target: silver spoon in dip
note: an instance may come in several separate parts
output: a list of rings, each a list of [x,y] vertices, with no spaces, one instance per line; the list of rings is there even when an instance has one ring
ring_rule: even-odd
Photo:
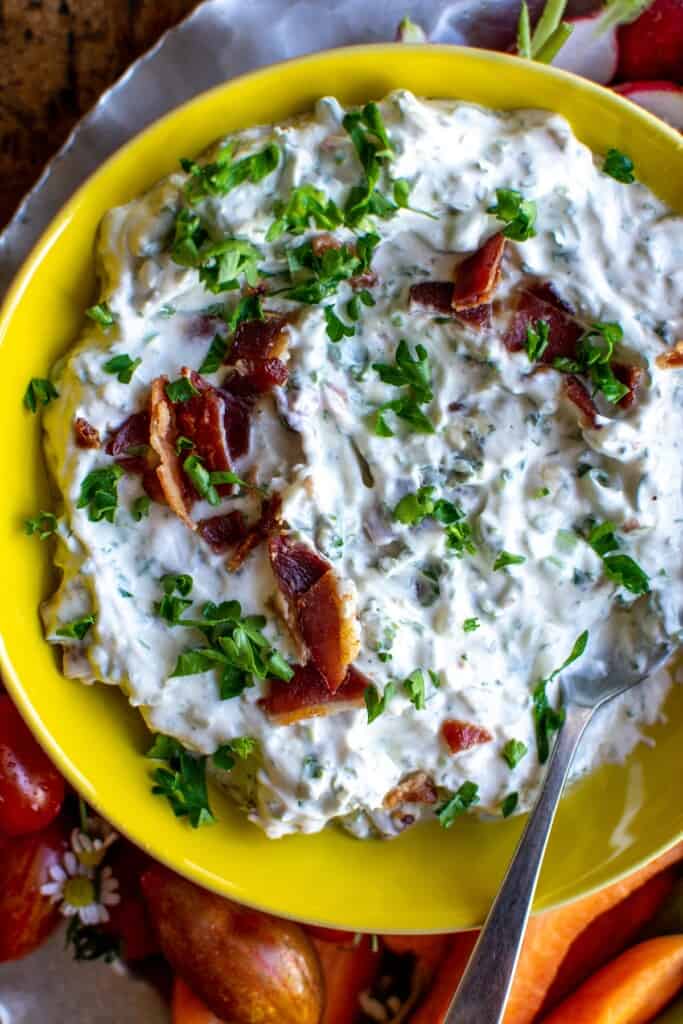
[[[445,1020],[445,1024],[498,1024],[502,1021],[521,947],[545,850],[558,805],[573,759],[586,728],[596,712],[614,697],[642,682],[669,659],[674,649],[672,643],[643,635],[635,636],[636,621],[625,611],[617,614],[624,632],[617,627],[607,636],[609,656],[592,662],[590,671],[574,669],[569,675],[562,672],[560,685],[564,701],[565,718],[549,758],[545,779],[494,903],[491,908]],[[628,636],[629,643],[614,644],[614,637]],[[570,656],[563,668],[576,659]]]

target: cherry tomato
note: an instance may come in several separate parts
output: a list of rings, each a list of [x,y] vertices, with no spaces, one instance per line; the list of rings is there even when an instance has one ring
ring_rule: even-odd
[[[35,740],[8,696],[0,696],[0,834],[15,836],[33,833],[45,828],[56,818],[62,806],[65,789],[63,779]]]
[[[14,838],[0,838],[0,962],[22,958],[40,945],[49,935],[60,919],[59,908],[40,892],[41,886],[49,881],[49,869],[60,861],[68,846],[68,825],[60,819],[38,834]]]

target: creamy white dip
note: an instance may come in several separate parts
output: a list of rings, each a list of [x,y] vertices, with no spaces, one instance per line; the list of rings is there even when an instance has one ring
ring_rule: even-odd
[[[276,585],[263,543],[236,573],[164,505],[153,503],[148,517],[135,521],[132,504],[142,493],[139,476],[125,474],[119,482],[116,520],[92,522],[78,502],[82,481],[92,469],[112,465],[104,449],[85,450],[74,444],[73,421],[81,416],[105,437],[147,402],[151,381],[201,364],[214,334],[199,327],[198,314],[217,302],[236,303],[238,292],[210,295],[195,272],[172,261],[167,245],[188,175],[177,172],[140,198],[106,215],[97,244],[102,297],[116,318],[111,328],[91,324],[52,375],[60,397],[45,412],[46,453],[63,502],[56,555],[64,580],[44,611],[48,639],[63,644],[57,629],[85,614],[96,619],[82,640],[66,641],[68,673],[120,686],[153,729],[206,756],[237,736],[257,739],[257,755],[225,780],[268,836],[315,831],[339,817],[358,834],[395,831],[396,821],[382,808],[385,795],[412,771],[425,770],[446,797],[468,780],[478,784],[479,811],[500,816],[503,798],[517,792],[520,810],[530,805],[542,772],[535,745],[532,692],[536,683],[562,664],[582,630],[590,633],[583,664],[601,665],[610,645],[678,634],[683,593],[681,546],[681,376],[654,361],[683,333],[683,222],[642,185],[621,183],[602,172],[602,160],[577,141],[564,118],[541,111],[495,112],[464,103],[425,100],[397,91],[379,105],[395,152],[389,173],[412,184],[409,208],[370,226],[381,237],[372,262],[374,306],[362,305],[353,336],[330,342],[323,307],[332,304],[342,320],[353,293],[347,280],[323,304],[300,306],[279,296],[265,297],[267,310],[303,312],[289,330],[288,384],[260,400],[252,417],[251,446],[236,470],[281,493],[289,527],[329,559],[355,601],[362,649],[355,663],[382,693],[390,680],[398,684],[383,713],[370,724],[364,708],[283,726],[271,723],[257,703],[267,686],[259,681],[238,697],[221,701],[214,672],[171,678],[179,653],[202,639],[183,626],[170,626],[154,611],[164,573],[190,574],[195,612],[204,601],[240,600],[244,612],[267,615],[266,636],[292,662],[297,650],[272,608]],[[266,242],[276,200],[285,201],[293,188],[310,183],[341,206],[362,172],[336,99],[321,99],[313,115],[276,127],[260,127],[234,135],[237,158],[275,142],[282,153],[275,171],[196,205],[214,237],[235,236],[259,247],[262,267],[276,272],[286,250],[321,232],[318,228]],[[598,427],[585,427],[558,371],[535,373],[526,352],[509,353],[502,341],[506,302],[529,278],[551,283],[583,323],[616,321],[624,328],[619,358],[646,368],[636,401],[627,411],[600,401]],[[500,188],[516,190],[537,205],[536,237],[507,243],[491,329],[480,330],[408,305],[409,287],[419,281],[452,279],[454,264],[503,227],[489,210]],[[663,673],[601,714],[584,746],[577,772],[626,755],[641,738],[641,726],[657,719],[670,681]],[[422,407],[435,429],[422,435],[388,413],[394,437],[376,436],[374,411],[400,393],[371,367],[375,363],[393,364],[400,339],[428,349],[433,399]],[[395,521],[391,512],[402,497],[427,485],[465,511],[477,550],[459,557],[447,548],[444,526],[429,516],[416,526]],[[650,578],[650,593],[639,597],[606,576],[602,560],[585,540],[588,520],[614,522],[620,546]],[[447,718],[483,726],[492,739],[452,755],[439,730]],[[102,369],[117,353],[141,360],[128,384]],[[417,709],[401,682],[418,668],[424,671],[426,707]],[[197,503],[194,518],[253,504],[253,497],[235,497],[217,509]],[[529,750],[513,769],[502,755],[511,738]],[[525,560],[493,571],[502,550]],[[556,679],[547,688],[551,705],[559,699]],[[350,229],[336,228],[337,239],[353,240]]]

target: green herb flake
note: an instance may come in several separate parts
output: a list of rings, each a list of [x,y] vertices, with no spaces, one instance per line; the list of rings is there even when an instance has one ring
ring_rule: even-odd
[[[77,508],[88,508],[88,514],[90,521],[97,522],[105,520],[113,524],[115,516],[118,500],[117,491],[118,481],[124,473],[119,465],[115,464],[110,466],[91,471],[82,481],[80,491]]]
[[[217,372],[222,365],[226,355],[228,346],[227,339],[218,333],[216,333],[210,345],[206,355],[198,370],[199,374],[211,374]]]
[[[106,329],[114,324],[116,320],[116,316],[106,302],[102,302],[87,309],[85,315],[101,327]]]
[[[527,753],[528,749],[525,743],[514,738],[507,741],[502,750],[502,755],[510,769],[514,769],[524,757]]]
[[[95,617],[91,614],[76,619],[57,629],[55,634],[61,637],[79,640],[83,639],[95,622]]]
[[[493,565],[493,571],[497,571],[511,565],[523,564],[526,560],[525,556],[512,554],[502,549],[497,555]]]
[[[435,812],[443,828],[450,828],[456,820],[470,808],[479,803],[479,794],[478,785],[471,781],[466,781],[459,788],[454,795]]]
[[[40,511],[36,517],[26,519],[24,523],[25,531],[27,535],[37,535],[41,541],[45,540],[56,533],[58,522],[57,518],[52,512]]]
[[[604,162],[602,170],[607,175],[622,183],[634,183],[636,179],[634,171],[634,163],[630,157],[615,148],[610,148],[607,153]]]
[[[540,360],[547,348],[549,343],[549,322],[545,320],[537,320],[533,326],[531,324],[527,325],[525,345],[528,358],[532,362]]]
[[[541,487],[532,492],[531,497],[532,499],[537,500],[549,496],[551,492],[548,487]]]
[[[178,741],[168,737],[157,735],[150,750],[146,753],[148,758],[167,762],[166,766],[156,768],[151,775],[153,783],[152,791],[154,795],[164,796],[168,801],[176,817],[187,817],[192,827],[196,828],[215,821],[209,802],[206,781],[206,757],[191,754]]]
[[[562,727],[566,712],[562,706],[557,710],[553,709],[547,698],[547,685],[560,675],[563,671],[582,656],[586,649],[590,633],[586,630],[579,635],[575,642],[570,653],[563,663],[548,676],[537,683],[532,693],[533,705],[533,711],[537,745],[538,759],[542,765],[547,761],[550,750],[550,737]]]
[[[407,695],[417,710],[424,710],[426,707],[425,692],[425,680],[423,671],[420,669],[415,669],[403,682],[403,687]]]
[[[505,237],[518,241],[524,241],[536,235],[535,225],[537,213],[536,203],[532,200],[525,200],[519,191],[508,189],[496,189],[496,204],[489,207],[487,211],[493,214],[507,226],[502,230]]]
[[[182,169],[190,176],[185,186],[185,196],[190,204],[194,204],[207,197],[224,196],[244,182],[258,183],[277,168],[280,158],[280,149],[275,143],[271,143],[261,150],[237,161],[233,160],[233,146],[231,142],[219,151],[214,161],[201,165],[192,160],[184,158],[180,161]]]
[[[324,313],[327,335],[333,343],[338,343],[345,337],[352,337],[355,333],[355,329],[353,325],[344,323],[335,312],[332,305],[324,306]]]
[[[266,235],[266,242],[275,242],[283,233],[301,234],[311,227],[315,227],[329,231],[343,224],[344,216],[334,201],[328,198],[323,191],[309,184],[305,184],[294,189],[290,192],[286,202],[276,201],[274,205],[275,220],[270,226]]]
[[[120,383],[129,384],[135,371],[142,361],[140,357],[133,360],[128,354],[120,354],[109,359],[103,365],[103,369],[107,374],[115,375]]]
[[[143,495],[134,500],[131,510],[132,518],[138,523],[149,516],[151,505],[151,500],[147,495]]]
[[[607,521],[596,525],[591,529],[587,539],[588,544],[602,560],[605,573],[609,579],[628,590],[636,595],[640,595],[648,593],[650,589],[649,577],[635,561],[628,555],[622,553],[614,554],[619,548],[619,542],[616,536],[614,523]]]
[[[377,687],[370,685],[366,688],[364,695],[368,718],[368,724],[370,724],[382,714],[395,694],[396,690],[396,684],[390,680],[385,686],[382,696],[380,697]]]
[[[201,458],[196,455],[188,455],[183,462],[183,469],[197,492],[200,498],[208,501],[212,506],[216,506],[220,504],[220,497],[211,479],[212,475],[205,467]]]
[[[212,756],[212,760],[214,764],[219,770],[226,771],[231,771],[236,762],[236,759],[245,760],[254,752],[257,746],[257,741],[251,737],[246,736],[237,738],[219,747]]]
[[[481,624],[479,619],[475,617],[464,619],[463,626],[463,632],[468,633],[473,632],[480,628]]]
[[[29,383],[23,398],[23,404],[31,413],[36,413],[39,405],[47,406],[51,400],[59,397],[56,389],[50,380],[43,378],[32,378]]]
[[[194,386],[191,380],[187,377],[181,377],[173,381],[169,382],[165,385],[166,395],[170,402],[175,403],[183,403],[200,394],[199,390]]]
[[[519,800],[519,796],[517,792],[510,792],[504,799],[501,804],[501,812],[503,817],[506,818],[512,815],[518,807]]]

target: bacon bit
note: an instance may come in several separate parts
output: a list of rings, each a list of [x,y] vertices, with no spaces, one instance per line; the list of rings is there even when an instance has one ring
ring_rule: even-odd
[[[129,472],[134,472],[144,473],[149,466],[148,458],[146,454],[127,455],[130,449],[148,448],[150,444],[150,414],[148,410],[143,410],[128,417],[113,433],[108,439],[105,450],[108,454],[113,456],[116,462]]]
[[[101,446],[100,432],[82,417],[77,417],[74,422],[74,429],[75,443],[79,448],[88,449],[97,449]]]
[[[490,302],[501,277],[501,262],[505,246],[505,238],[502,233],[497,233],[490,238],[474,253],[465,259],[455,270],[455,280],[451,303],[456,311],[472,309]]]
[[[260,518],[248,531],[239,543],[228,563],[228,570],[233,572],[239,569],[250,553],[257,545],[271,536],[282,527],[282,501],[280,495],[276,493],[262,503]]]
[[[388,792],[384,798],[383,805],[385,809],[392,810],[404,804],[425,804],[430,805],[436,803],[438,796],[436,787],[432,778],[424,771],[420,770],[409,774],[395,787]]]
[[[272,567],[285,603],[287,621],[295,635],[303,642],[317,668],[323,675],[330,690],[335,691],[343,682],[349,665],[360,649],[355,620],[348,612],[348,601],[340,592],[338,579],[328,562],[305,544],[290,541],[285,535],[280,534],[269,540],[269,553]]]
[[[338,250],[341,248],[343,243],[327,232],[316,236],[311,239],[311,245],[314,255],[319,258],[327,251],[331,249]],[[376,273],[370,269],[369,269],[349,279],[349,283],[354,290],[373,287],[377,282],[378,278]],[[345,243],[349,251],[355,254],[357,250],[354,243]]]
[[[203,460],[209,472],[230,470],[232,466],[225,424],[225,404],[222,394],[193,370],[183,366],[181,372],[182,376],[189,380],[199,393],[186,401],[175,405],[174,409],[177,434],[185,436],[193,441],[196,454]],[[225,495],[233,493],[233,485],[218,485],[218,492]]]
[[[597,420],[597,409],[588,391],[580,380],[575,375],[569,375],[565,381],[565,388],[566,394],[570,401],[578,407],[584,416],[586,425],[594,429],[598,427]]]
[[[156,473],[156,468],[150,468],[145,471],[142,476],[142,486],[148,496],[154,501],[161,504],[166,504],[166,498]]]
[[[657,366],[661,369],[674,369],[683,367],[683,339],[676,342],[673,348],[657,356],[655,361]]]
[[[612,368],[617,379],[629,389],[628,393],[618,402],[619,408],[628,409],[634,404],[643,377],[644,371],[640,366],[617,363],[613,363]]]
[[[157,477],[167,503],[173,512],[192,530],[196,530],[196,525],[189,516],[190,504],[178,454],[175,449],[175,440],[177,436],[174,407],[168,398],[164,389],[169,379],[163,375],[153,381],[150,394],[150,444],[159,457],[160,463],[156,470]]]
[[[481,744],[491,742],[493,738],[492,734],[486,729],[475,724],[456,719],[444,721],[441,730],[442,735],[452,754],[459,753]]]
[[[411,306],[418,306],[451,318],[456,318],[478,329],[491,326],[491,304],[483,304],[472,308],[455,311],[452,305],[454,287],[451,282],[424,282],[411,286],[409,296]]]
[[[228,354],[230,364],[236,364],[239,360],[264,359],[278,358],[286,351],[289,339],[286,320],[280,317],[272,316],[262,320],[251,320],[241,322],[236,329],[235,337]]]
[[[342,247],[342,243],[329,233],[322,233],[311,238],[311,245],[314,255],[319,258],[327,251],[331,249],[338,250]]]
[[[224,402],[224,423],[228,449],[233,459],[240,458],[248,453],[250,441],[250,413],[252,405],[251,399],[235,395],[221,388],[220,393]]]
[[[198,523],[197,528],[200,535],[211,547],[217,553],[221,553],[232,547],[244,538],[248,528],[245,519],[240,511],[232,511],[232,512],[202,520]]]
[[[557,294],[550,283],[538,283],[520,291],[517,301],[517,307],[510,325],[503,339],[504,344],[509,351],[521,351],[525,346],[528,326],[533,326],[537,320],[546,320],[549,325],[549,343],[540,361],[550,365],[558,357],[576,358],[576,348],[578,340],[583,333],[583,328],[573,317],[571,308]]]
[[[324,677],[313,664],[295,666],[293,678],[288,682],[275,679],[269,680],[269,691],[266,697],[259,699],[257,703],[272,722],[278,725],[288,725],[314,717],[326,716],[363,707],[365,690],[370,683],[369,679],[351,665],[341,686],[334,692],[330,691]]]
[[[288,378],[288,369],[284,362],[277,358],[270,359],[241,360],[238,370],[230,376],[224,385],[233,395],[248,398],[255,395],[268,393],[275,387],[284,385]]]

